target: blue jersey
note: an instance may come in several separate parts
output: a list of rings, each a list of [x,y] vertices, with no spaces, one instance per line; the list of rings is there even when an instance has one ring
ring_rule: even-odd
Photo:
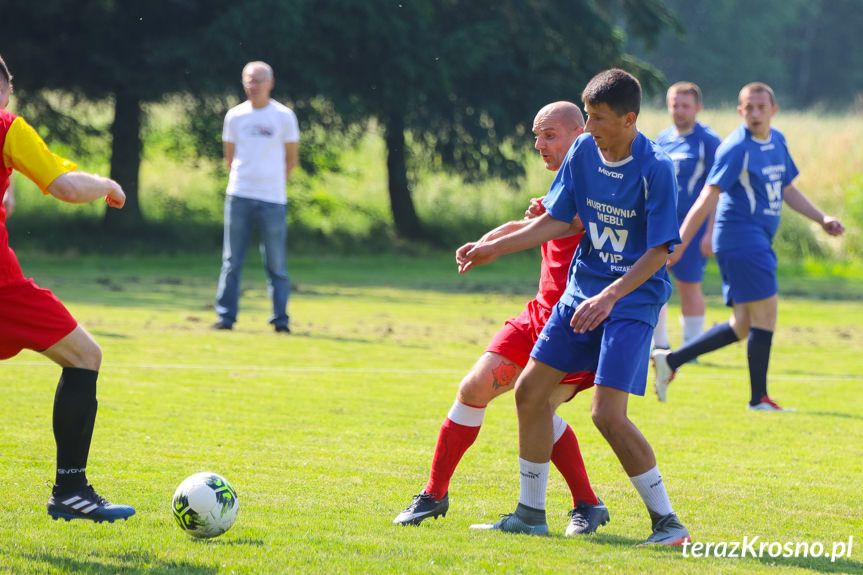
[[[680,242],[676,213],[677,190],[672,161],[656,144],[639,132],[631,146],[631,157],[618,162],[606,162],[590,133],[579,136],[569,151],[544,201],[548,215],[569,223],[578,214],[586,230],[571,262],[566,291],[560,301],[574,308],[582,301],[598,294],[606,287],[626,273],[635,262],[650,248],[667,244],[672,245]],[[672,293],[667,269],[663,266],[640,286],[616,302],[610,317],[633,319],[655,325],[661,307]]]
[[[672,126],[660,132],[656,140],[657,144],[668,154],[674,163],[676,180],[678,187],[678,199],[677,210],[678,224],[682,223],[704,186],[708,174],[714,160],[716,150],[721,141],[718,135],[710,128],[700,123],[696,122],[692,130],[687,133],[682,134],[677,131],[676,127]]]
[[[722,142],[706,183],[719,186],[722,190],[717,209],[712,240],[715,253],[732,249],[756,247],[770,247],[780,220],[784,188],[792,183],[798,172],[788,150],[784,136],[777,130],[771,128],[770,137],[764,141],[753,138],[751,133],[743,123]]]

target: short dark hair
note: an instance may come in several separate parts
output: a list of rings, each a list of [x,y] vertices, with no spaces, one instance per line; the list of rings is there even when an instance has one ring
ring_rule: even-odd
[[[1,55],[0,56],[0,81],[3,81],[11,86],[12,76],[6,64]]]
[[[753,82],[744,86],[739,93],[739,102],[741,102],[744,95],[751,93],[767,93],[773,106],[776,106],[776,98],[773,89],[765,83],[759,82]]]
[[[694,97],[697,105],[701,105],[702,101],[702,93],[700,88],[696,83],[685,81],[681,81],[670,86],[667,92],[667,96],[674,94],[689,94]]]
[[[632,112],[637,116],[639,114],[642,94],[640,83],[634,76],[621,69],[609,69],[598,74],[589,81],[582,94],[582,101],[586,104],[593,105],[605,103],[619,116]]]

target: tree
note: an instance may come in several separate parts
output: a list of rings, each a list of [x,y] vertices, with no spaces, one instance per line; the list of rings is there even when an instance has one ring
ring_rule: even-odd
[[[666,0],[685,28],[685,35],[660,34],[657,51],[650,53],[635,42],[628,48],[661,69],[671,82],[682,80],[694,81],[702,87],[707,102],[714,105],[736,102],[738,91],[745,84],[754,81],[764,81],[774,88],[781,104],[802,107],[820,102],[849,106],[863,90],[863,36],[859,32],[863,22],[860,0],[763,0],[757,4],[744,0],[718,0],[708,3],[685,0]]]
[[[505,143],[529,136],[531,115],[543,104],[556,99],[578,100],[582,86],[596,71],[620,65],[636,73],[649,90],[660,84],[661,76],[654,68],[624,53],[625,27],[646,38],[674,21],[662,0],[598,2],[582,0],[552,3],[541,0],[438,0],[431,2],[388,0],[250,0],[240,3],[223,0],[80,0],[73,9],[60,0],[25,3],[3,1],[0,35],[11,46],[6,55],[19,75],[15,83],[29,94],[52,88],[96,100],[113,100],[111,173],[130,195],[126,210],[106,214],[106,223],[134,224],[142,218],[137,192],[141,147],[142,105],[175,93],[190,93],[202,102],[220,102],[238,86],[239,70],[247,60],[266,59],[277,70],[277,90],[283,78],[289,80],[292,100],[298,108],[315,109],[313,102],[328,101],[339,120],[330,126],[356,126],[374,117],[383,127],[387,146],[388,186],[396,231],[403,237],[416,238],[424,236],[411,196],[410,166],[422,160],[471,178],[520,175],[520,158],[506,151]]]
[[[314,56],[304,63],[317,72],[305,80],[316,83],[316,91],[332,99],[339,114],[355,118],[374,117],[383,125],[386,143],[389,192],[396,230],[402,237],[417,238],[424,236],[412,202],[408,170],[410,162],[425,161],[471,178],[502,176],[511,177],[520,174],[521,162],[506,153],[505,141],[529,135],[534,112],[544,104],[557,99],[578,100],[583,86],[592,75],[611,66],[623,66],[637,73],[650,89],[659,85],[661,76],[651,67],[623,53],[625,35],[613,21],[620,15],[640,33],[650,33],[674,19],[660,0],[643,3],[628,0],[615,4],[620,10],[601,11],[589,0],[550,3],[537,0],[442,0],[435,2],[400,2],[393,0],[321,0],[306,5],[301,33],[315,46]],[[408,132],[417,144],[418,156],[412,158],[404,135]]]
[[[134,226],[143,220],[138,198],[138,171],[142,153],[141,130],[146,118],[141,104],[158,101],[170,94],[193,92],[203,98],[208,94],[225,94],[229,72],[234,83],[238,82],[239,72],[232,59],[232,43],[225,42],[225,13],[235,9],[235,3],[224,0],[199,1],[191,0],[82,0],[73,7],[61,0],[45,0],[38,2],[1,2],[0,36],[7,44],[5,57],[16,75],[15,83],[21,93],[36,98],[42,90],[58,90],[96,101],[112,100],[114,116],[111,126],[111,177],[117,180],[128,194],[124,210],[106,210],[105,224],[115,226]],[[266,8],[281,4],[276,0],[258,0],[231,29],[232,41],[241,43],[255,25],[267,21]],[[63,118],[63,111],[59,110],[55,116]]]

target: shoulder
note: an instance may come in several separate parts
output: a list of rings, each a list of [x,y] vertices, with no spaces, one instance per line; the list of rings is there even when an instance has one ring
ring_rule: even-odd
[[[591,158],[588,154],[592,152],[595,153],[596,145],[591,134],[586,132],[578,136],[569,149],[564,161],[566,163],[570,163],[580,158]]]
[[[787,141],[783,133],[779,130],[771,127],[771,139],[777,143],[787,147]]]
[[[230,108],[226,114],[226,120],[234,118],[251,112],[251,106],[250,102],[246,101],[231,108]]]
[[[737,152],[742,153],[746,144],[750,140],[745,125],[741,124],[722,141],[717,151],[717,155],[727,155],[737,153]]]
[[[648,171],[656,167],[660,167],[665,164],[670,165],[673,171],[673,163],[671,159],[661,146],[661,145],[639,132],[631,146],[631,155]]]
[[[675,137],[677,132],[675,126],[671,126],[667,128],[660,131],[656,138],[657,143],[661,144]]]
[[[703,140],[705,140],[714,142],[718,145],[721,141],[720,137],[714,130],[709,127],[705,125],[700,123],[696,123],[696,128],[699,132]]]
[[[14,121],[20,117],[6,110],[0,110],[0,125],[4,130],[8,130]],[[20,120],[23,121],[23,119]]]
[[[281,115],[285,115],[294,118],[296,117],[295,112],[290,108],[286,106],[275,100],[271,100],[269,105],[269,109]]]

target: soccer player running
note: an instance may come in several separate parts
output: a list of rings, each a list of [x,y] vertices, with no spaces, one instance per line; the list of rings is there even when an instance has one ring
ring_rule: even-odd
[[[495,398],[513,389],[515,382],[528,360],[532,346],[565,288],[568,268],[581,236],[568,229],[561,233],[567,236],[551,240],[542,245],[541,275],[538,294],[518,317],[508,320],[460,384],[456,398],[440,430],[428,482],[423,490],[393,522],[404,525],[417,525],[427,518],[446,514],[449,506],[448,489],[451,478],[462,457],[478,436],[487,405]],[[566,535],[592,533],[609,519],[608,510],[592,491],[574,432],[564,420],[554,414],[551,459],[564,477],[571,491],[573,505]],[[555,102],[545,106],[536,115],[533,126],[536,139],[535,148],[539,151],[547,169],[557,171],[571,145],[584,130],[584,121],[580,109],[572,102]],[[592,385],[594,374],[590,369],[565,375],[551,397],[555,407]],[[505,236],[523,228],[532,220],[524,219],[506,223],[486,234],[483,239],[487,241]]]
[[[0,359],[9,359],[25,348],[38,351],[62,367],[62,372],[54,399],[53,428],[57,451],[56,482],[47,506],[48,513],[55,519],[90,519],[98,522],[129,518],[136,511],[128,505],[113,505],[100,496],[88,482],[85,473],[97,409],[96,384],[101,361],[101,351],[98,345],[50,291],[40,288],[30,279],[25,278],[15,255],[8,243],[8,235],[4,222],[0,221],[0,352]],[[0,58],[0,196],[4,195],[14,168],[36,183],[43,192],[68,203],[85,203],[104,197],[109,207],[122,209],[126,198],[121,186],[107,178],[76,171],[76,164],[52,154],[39,136],[23,119],[5,110],[12,90],[12,77],[4,61]]]
[[[795,411],[778,405],[767,393],[767,375],[770,352],[777,319],[777,259],[771,243],[779,224],[783,200],[794,210],[820,224],[828,234],[836,236],[845,232],[840,220],[823,214],[793,183],[798,173],[783,135],[769,124],[778,108],[773,90],[766,84],[756,82],[745,85],[740,91],[738,111],[744,122],[722,142],[704,188],[680,229],[683,246],[688,244],[707,215],[715,209],[716,213],[712,242],[721,274],[724,302],[734,309],[728,322],[717,325],[674,352],[656,350],[653,355],[657,393],[662,397],[679,367],[693,358],[746,338],[751,391],[748,409],[764,411]],[[676,264],[678,251],[669,256],[669,264]]]
[[[697,198],[704,184],[721,140],[716,133],[696,119],[702,108],[702,92],[696,84],[689,82],[676,82],[667,91],[667,107],[674,124],[658,134],[656,142],[673,159],[678,188],[678,200],[677,204],[678,224],[682,224],[687,213]],[[705,233],[710,222],[709,218],[698,230],[677,264],[670,268],[680,300],[683,343],[687,343],[702,333],[704,325],[705,303],[701,285],[710,248],[709,238]],[[667,304],[662,308],[653,336],[654,348],[671,349],[667,326]],[[665,394],[659,396],[660,401],[665,401]]]
[[[585,130],[569,151],[544,201],[547,212],[519,231],[502,238],[478,242],[460,251],[459,265],[462,272],[510,253],[533,247],[565,232],[577,214],[586,228],[571,265],[567,287],[541,333],[515,389],[519,428],[520,499],[515,511],[494,524],[482,524],[471,527],[534,534],[546,534],[545,497],[553,435],[551,395],[567,372],[596,371],[592,410],[593,421],[612,448],[648,509],[654,531],[643,544],[681,545],[690,536],[673,511],[650,444],[626,415],[629,394],[644,395],[652,333],[660,309],[672,291],[665,265],[667,253],[679,241],[676,214],[676,186],[673,163],[657,145],[637,130],[636,121],[641,105],[641,86],[635,77],[620,69],[611,69],[596,75],[581,94],[588,117]]]

